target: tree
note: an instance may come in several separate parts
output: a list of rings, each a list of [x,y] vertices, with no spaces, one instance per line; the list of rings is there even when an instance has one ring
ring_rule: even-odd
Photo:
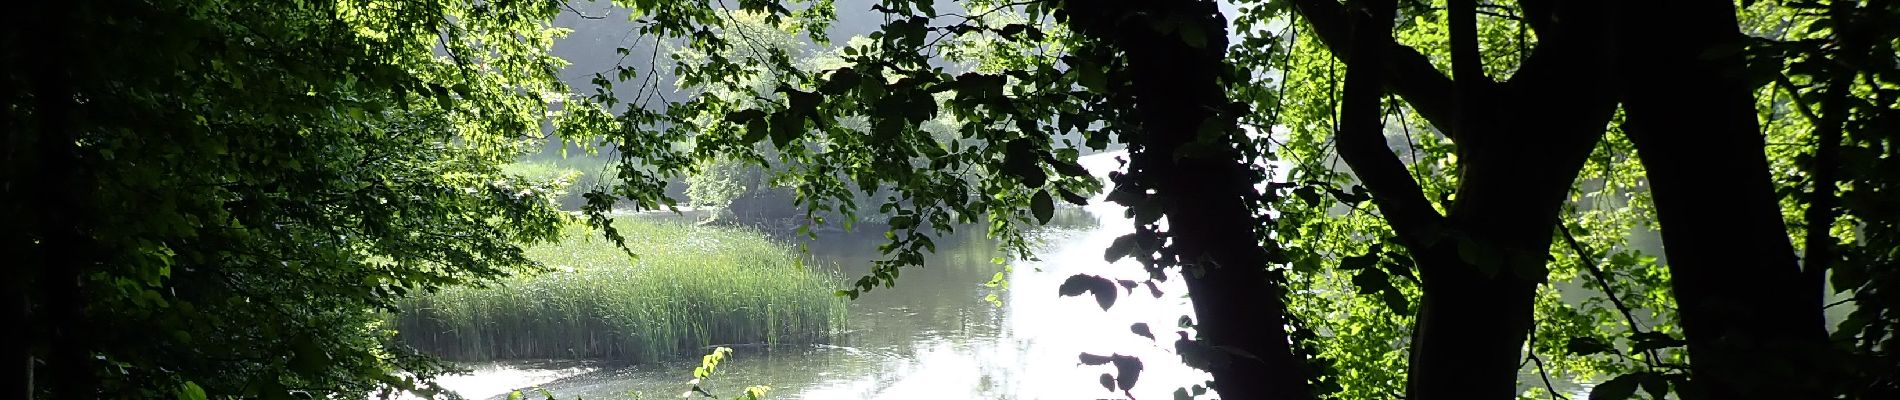
[[[1472,81],[1458,76],[1460,60],[1512,61],[1509,30],[1478,29],[1502,33],[1484,40],[1499,58],[1481,53],[1469,34],[1472,15],[1490,15],[1496,26],[1517,25],[1516,48],[1522,62],[1509,70],[1513,82],[1534,80],[1538,59],[1552,49],[1574,44],[1548,32],[1551,28],[1593,29],[1596,33],[1576,36],[1593,42],[1599,56],[1615,54],[1616,65],[1578,60],[1565,64],[1598,74],[1594,85],[1618,86],[1612,93],[1593,86],[1587,93],[1615,95],[1623,110],[1615,119],[1624,122],[1611,130],[1635,143],[1630,148],[1615,136],[1605,143],[1611,151],[1637,151],[1661,219],[1673,294],[1651,307],[1635,307],[1635,311],[1660,308],[1660,321],[1640,321],[1627,303],[1629,292],[1617,287],[1639,282],[1617,282],[1602,270],[1632,263],[1608,256],[1608,265],[1594,266],[1596,254],[1574,237],[1586,232],[1562,224],[1559,236],[1566,239],[1548,252],[1551,260],[1565,260],[1565,250],[1573,250],[1593,279],[1627,321],[1631,355],[1649,365],[1605,383],[1598,390],[1626,395],[1640,384],[1654,394],[1673,385],[1681,396],[1706,396],[1714,398],[1812,398],[1824,396],[1834,373],[1824,367],[1839,360],[1821,339],[1823,306],[1813,299],[1822,293],[1818,285],[1803,285],[1781,220],[1775,219],[1776,204],[1762,152],[1761,134],[1747,106],[1754,101],[1748,91],[1767,80],[1750,80],[1745,71],[1780,75],[1780,61],[1766,57],[1752,66],[1742,57],[1747,39],[1736,33],[1738,21],[1731,6],[1721,2],[1679,2],[1624,4],[1601,11],[1567,11],[1600,13],[1596,18],[1565,14],[1565,5],[1535,2],[1474,8],[1453,0],[1445,10],[1450,32],[1450,51],[1439,52],[1424,44],[1444,39],[1428,28],[1422,41],[1418,32],[1397,35],[1395,41],[1410,40],[1434,62],[1449,59],[1454,82]],[[1333,178],[1335,186],[1363,181],[1383,215],[1380,219],[1403,238],[1406,224],[1393,215],[1395,208],[1379,198],[1393,186],[1379,184],[1374,180],[1397,181],[1405,197],[1411,197],[1407,183],[1416,179],[1430,186],[1430,178],[1453,166],[1457,188],[1449,213],[1460,213],[1456,203],[1466,202],[1481,160],[1467,160],[1476,152],[1486,151],[1460,139],[1456,124],[1448,129],[1436,120],[1431,122],[1456,142],[1455,159],[1441,158],[1446,152],[1412,143],[1411,155],[1417,157],[1410,169],[1373,165],[1354,159],[1354,153],[1386,156],[1388,149],[1374,147],[1362,153],[1346,149],[1355,122],[1381,119],[1371,106],[1362,106],[1354,121],[1353,101],[1370,102],[1351,93],[1357,75],[1351,68],[1357,58],[1348,59],[1347,87],[1338,116],[1340,155],[1353,169],[1352,179]],[[1401,72],[1419,64],[1388,59],[1380,70],[1399,78],[1386,87],[1407,100],[1407,107],[1431,121],[1433,106],[1415,101],[1418,82],[1433,82]],[[1421,311],[1412,346],[1412,395],[1417,398],[1421,357],[1431,328],[1427,311]],[[1669,335],[1674,326],[1669,308],[1679,304],[1690,357],[1687,365],[1669,359],[1681,359],[1656,350],[1685,343]],[[1299,2],[1300,12],[1315,33],[1325,38],[1331,2]],[[1608,352],[1601,339],[1575,336],[1558,347],[1544,349],[1586,354]],[[1359,269],[1380,259],[1378,247],[1363,255],[1339,254],[1342,269]],[[1378,237],[1385,228],[1323,223],[1299,228],[1318,232],[1332,226]],[[1620,193],[1616,179],[1607,177],[1571,190],[1602,193]],[[1538,314],[1574,315],[1571,304],[1537,305]],[[1585,165],[1618,165],[1638,157],[1611,154],[1600,162],[1593,155]],[[1647,193],[1637,193],[1626,212],[1645,213]],[[1547,332],[1575,324],[1559,320],[1540,323],[1537,331]],[[1426,303],[1434,296],[1429,274],[1420,260]],[[1516,146],[1505,151],[1549,157],[1547,153]],[[1535,49],[1527,50],[1526,29],[1537,31]],[[1298,169],[1328,176],[1327,168],[1304,165]],[[1484,110],[1515,110],[1495,103],[1479,103]],[[1484,379],[1504,383],[1508,375],[1500,373]],[[1533,342],[1530,357],[1544,368],[1536,354],[1539,346]],[[1614,78],[1604,80],[1603,69],[1614,66]],[[1536,122],[1569,124],[1568,120],[1544,118]],[[1310,161],[1325,161],[1325,154],[1309,153]],[[1561,79],[1586,79],[1584,75],[1565,73]],[[1654,298],[1654,289],[1632,293]],[[1332,40],[1326,45],[1337,50],[1341,42]],[[1383,293],[1382,282],[1368,291]],[[1692,133],[1723,136],[1712,140]],[[1546,107],[1554,103],[1538,102],[1531,107]],[[1359,279],[1353,280],[1363,291],[1368,289]],[[1777,22],[1791,23],[1802,19],[1797,17]],[[1535,165],[1513,161],[1512,166]],[[1604,244],[1617,246],[1621,238]],[[1552,278],[1565,273],[1551,270]],[[1384,281],[1380,274],[1369,282]],[[1384,171],[1384,178],[1369,175]],[[1644,331],[1646,322],[1655,330]],[[1773,381],[1775,388],[1761,387]]]
[[[1711,398],[1822,398],[1825,376],[1816,374],[1830,364],[1818,286],[1805,283],[1773,193],[1762,131],[1758,124],[1741,53],[1722,49],[1742,46],[1732,2],[1723,1],[1647,3],[1648,9],[1625,13],[1625,31],[1619,32],[1620,98],[1628,116],[1625,128],[1643,161],[1655,197],[1672,279],[1693,363],[1691,373],[1697,387]]]
[[[1033,216],[1048,205],[1047,172],[1063,172],[1070,148],[1045,139],[1052,132],[1083,130],[1090,148],[1111,140],[1131,145],[1131,163],[1110,199],[1128,206],[1140,229],[1108,249],[1108,258],[1135,257],[1158,272],[1178,265],[1188,272],[1202,340],[1185,342],[1183,356],[1213,371],[1224,395],[1243,398],[1331,391],[1338,382],[1309,358],[1368,360],[1358,354],[1405,349],[1404,360],[1333,366],[1362,372],[1403,366],[1408,396],[1422,398],[1514,396],[1526,338],[1541,370],[1543,352],[1573,371],[1623,373],[1604,386],[1612,397],[1623,388],[1723,396],[1816,396],[1826,384],[1814,359],[1768,374],[1799,381],[1790,392],[1754,391],[1739,369],[1765,370],[1793,349],[1820,349],[1818,287],[1794,286],[1792,254],[1761,178],[1768,170],[1747,138],[1759,135],[1741,105],[1750,104],[1733,10],[1714,2],[1597,6],[1568,2],[1422,3],[1297,1],[1242,4],[1242,45],[1226,51],[1224,23],[1208,2],[1161,5],[968,2],[961,13],[939,13],[935,2],[885,1],[872,8],[891,17],[869,44],[846,47],[848,65],[791,76],[760,109],[717,99],[694,99],[662,113],[629,113],[621,122],[659,128],[686,116],[723,115],[730,141],[699,144],[749,155],[743,146],[769,139],[804,180],[799,199],[814,211],[855,210],[843,181],[895,188],[883,208],[929,216],[894,219],[893,256],[848,294],[886,284],[929,243],[913,222],[992,218],[992,232],[1007,236],[1025,204]],[[1345,326],[1306,318],[1334,306],[1287,294],[1288,286],[1365,293],[1386,307],[1370,319],[1391,342],[1346,349],[1341,334],[1305,330]],[[692,26],[725,24],[717,8],[631,3],[661,22],[640,32],[716,49],[745,43],[706,39]],[[984,37],[997,49],[986,70],[953,76],[926,62],[932,44]],[[949,112],[966,122],[958,140],[921,140],[915,125],[945,111],[923,97],[954,92]],[[1668,267],[1625,246],[1652,208],[1663,217]],[[1014,177],[1009,186],[974,185],[929,171],[976,167]],[[1064,294],[1092,293],[1108,307],[1115,283],[1084,275],[1064,286]],[[871,146],[834,128],[838,117],[867,117],[872,138],[897,148]],[[1678,133],[1692,122],[1725,121],[1717,148]],[[776,4],[741,4],[774,17],[830,16],[823,1],[795,12]],[[1409,164],[1392,151],[1386,122],[1394,114],[1407,137]],[[1718,148],[1734,169],[1697,164],[1681,154]],[[1281,156],[1293,162],[1287,182],[1271,182],[1260,166]],[[667,129],[635,129],[617,143],[664,142]],[[1771,323],[1748,322],[1723,306],[1772,311]],[[680,74],[689,82],[731,79],[707,72],[730,60]],[[1721,260],[1748,261],[1749,273],[1711,274]],[[1713,229],[1717,217],[1747,216],[1746,229]],[[1725,96],[1708,104],[1667,97],[1705,92]],[[1553,276],[1588,283],[1593,289],[1547,286]],[[1742,348],[1723,343],[1739,335],[1768,339]],[[1565,291],[1606,301],[1566,304]],[[1722,252],[1717,244],[1750,243],[1748,252]],[[670,159],[675,153],[657,148],[640,159]],[[1608,346],[1614,336],[1626,336],[1627,352]],[[970,200],[964,194],[978,191],[1004,201]],[[1261,28],[1278,23],[1296,30],[1282,34]],[[1026,22],[994,23],[1011,12]],[[1352,174],[1323,165],[1344,160]],[[1408,138],[1417,126],[1431,143]],[[1344,62],[1345,79],[1339,79],[1333,59]],[[1609,202],[1578,200],[1629,194]],[[1260,133],[1233,129],[1235,119]]]
[[[546,53],[558,31],[546,23],[559,10],[551,3],[356,1],[328,2],[43,2],[9,15],[3,47],[8,60],[40,60],[5,66],[5,181],[6,257],[19,267],[8,287],[9,326],[26,327],[25,338],[9,342],[8,365],[28,368],[8,374],[10,394],[72,398],[363,396],[374,391],[427,390],[445,366],[392,343],[379,315],[406,293],[480,282],[533,267],[519,247],[552,235],[564,217],[548,202],[550,188],[499,172],[499,167],[520,153],[549,111],[543,95],[566,93],[553,76],[560,62]]]
[[[1130,164],[1107,199],[1126,206],[1138,229],[1105,249],[1105,258],[1139,260],[1157,281],[1181,272],[1199,317],[1174,345],[1184,361],[1210,371],[1226,398],[1399,397],[1516,397],[1524,358],[1559,372],[1612,375],[1591,396],[1696,398],[1873,397],[1894,391],[1895,132],[1894,5],[1875,2],[1757,2],[1739,14],[1729,2],[1442,2],[1292,0],[1243,3],[1231,26],[1214,1],[971,1],[883,0],[871,9],[887,16],[879,31],[836,47],[837,62],[802,66],[791,40],[828,47],[833,3],[625,1],[639,35],[696,57],[667,67],[685,91],[666,91],[656,72],[622,64],[596,77],[594,95],[569,98],[553,77],[561,62],[546,54],[560,2],[133,3],[47,3],[4,36],[9,58],[47,61],[6,67],[6,182],[7,256],[26,261],[25,278],[7,287],[8,316],[41,328],[7,356],[25,359],[12,382],[63,397],[149,397],[169,392],[276,397],[296,392],[343,396],[423,386],[441,367],[383,342],[374,311],[402,293],[484,280],[530,267],[517,246],[548,236],[560,219],[540,188],[499,171],[548,122],[564,141],[610,144],[620,155],[615,186],[587,193],[586,219],[616,241],[607,213],[622,199],[643,210],[672,207],[665,183],[721,159],[776,171],[811,226],[875,211],[889,216],[885,259],[840,296],[888,287],[944,234],[975,222],[1027,257],[1019,226],[1050,221],[1056,199],[1077,203],[1099,187],[1074,160],[1082,151],[1127,145]],[[1081,274],[1062,284],[1061,295],[1091,295],[1106,309],[1132,282]],[[1081,363],[1114,367],[1102,383],[1125,391],[1139,383],[1141,359],[1083,354]],[[1850,294],[1854,309],[1825,342],[1823,279]],[[1660,227],[1666,261],[1643,255],[1632,236]],[[117,52],[78,52],[136,39],[148,45]],[[612,86],[629,81],[643,94],[623,101]],[[170,337],[115,334],[152,326]]]

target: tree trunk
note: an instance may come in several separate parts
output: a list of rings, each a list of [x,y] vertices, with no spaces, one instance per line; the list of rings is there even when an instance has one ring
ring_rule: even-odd
[[[1484,110],[1461,135],[1460,184],[1445,219],[1448,229],[1439,237],[1408,245],[1419,265],[1424,294],[1417,320],[1408,380],[1408,397],[1417,400],[1444,399],[1509,399],[1517,395],[1516,379],[1524,344],[1530,330],[1535,287],[1547,279],[1547,256],[1566,196],[1591,149],[1602,134],[1613,108],[1606,93],[1594,93],[1588,89],[1560,90],[1553,80],[1528,79],[1491,95],[1475,97],[1481,103],[1460,105],[1464,109]],[[1565,77],[1581,83],[1605,75],[1584,63],[1568,71],[1553,71],[1552,77]]]
[[[14,328],[15,335],[5,343],[5,353],[0,355],[5,381],[0,388],[0,396],[30,400],[34,398],[33,383],[33,350],[44,338],[38,325],[29,319],[31,302],[28,295],[38,269],[34,254],[32,229],[29,205],[34,194],[25,190],[36,175],[32,169],[35,160],[31,135],[24,110],[10,107],[0,111],[0,127],[7,129],[5,140],[0,142],[0,195],[0,226],[9,227],[1,233],[0,256],[15,265],[5,283],[0,285],[0,324]],[[29,12],[9,12],[0,14],[0,22],[7,27],[0,39],[0,58],[11,60],[29,60],[37,49],[31,44]],[[25,105],[33,101],[23,80],[0,79],[0,104]]]
[[[87,188],[94,184],[83,171],[77,144],[80,132],[77,126],[83,120],[77,108],[72,68],[79,66],[73,49],[80,45],[69,31],[77,6],[66,2],[36,2],[24,32],[39,32],[28,39],[36,63],[29,90],[33,99],[25,132],[21,132],[33,146],[32,169],[22,171],[23,191],[34,198],[24,202],[32,216],[27,229],[38,236],[27,262],[31,270],[26,275],[35,277],[34,296],[26,298],[30,308],[36,299],[44,302],[32,322],[45,325],[48,372],[52,394],[61,399],[87,399],[96,397],[98,382],[93,373],[90,336],[84,311],[87,299],[82,282],[92,259],[84,226],[87,216],[82,207],[87,200]]]
[[[1453,26],[1454,58],[1454,70],[1460,71],[1451,94],[1412,89],[1384,75],[1418,69],[1390,64],[1409,61],[1389,56],[1393,3],[1368,1],[1369,7],[1353,7],[1353,28],[1352,42],[1346,57],[1348,72],[1337,144],[1342,157],[1373,194],[1373,199],[1419,265],[1423,294],[1411,345],[1407,393],[1409,399],[1510,399],[1517,395],[1516,378],[1524,342],[1531,327],[1534,289],[1546,279],[1546,259],[1561,206],[1585,159],[1601,135],[1614,107],[1610,92],[1604,88],[1610,72],[1603,62],[1602,14],[1572,6],[1539,11],[1564,16],[1565,24],[1545,24],[1539,31],[1546,39],[1510,82],[1496,85],[1477,71],[1475,38]],[[1419,110],[1449,110],[1453,112],[1426,112],[1428,119],[1458,142],[1460,184],[1448,214],[1441,217],[1386,144],[1380,125],[1382,88],[1394,88]],[[1336,14],[1323,2],[1304,2],[1301,10],[1324,33],[1324,16]],[[1469,1],[1452,12],[1473,13]],[[1338,33],[1328,46],[1339,47]]]
[[[1711,399],[1820,399],[1822,366],[1815,356],[1826,353],[1824,322],[1817,296],[1807,292],[1774,192],[1749,84],[1741,77],[1743,61],[1735,50],[1742,43],[1732,2],[1723,0],[1632,2],[1619,29],[1621,93],[1628,116],[1626,130],[1635,144],[1652,186],[1674,291],[1693,360],[1691,370],[1693,385]]]
[[[1251,175],[1238,152],[1222,137],[1212,154],[1176,157],[1176,150],[1196,140],[1205,122],[1217,124],[1227,133],[1237,130],[1222,81],[1229,73],[1223,58],[1226,46],[1225,22],[1212,1],[1201,0],[1170,2],[1103,2],[1081,6],[1071,2],[1068,11],[1078,31],[1113,45],[1125,54],[1137,118],[1142,127],[1131,149],[1130,173],[1149,183],[1167,219],[1168,253],[1180,263],[1198,320],[1195,327],[1203,344],[1237,353],[1229,362],[1216,362],[1208,368],[1215,378],[1214,387],[1224,399],[1312,399],[1303,359],[1296,355],[1288,333],[1284,289],[1268,269],[1268,255],[1261,245],[1251,199],[1259,198]],[[1148,22],[1176,15],[1205,32],[1205,46],[1196,48],[1176,34],[1157,32]]]

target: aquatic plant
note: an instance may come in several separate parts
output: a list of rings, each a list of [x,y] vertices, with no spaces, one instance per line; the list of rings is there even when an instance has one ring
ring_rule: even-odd
[[[804,267],[798,252],[757,232],[744,229],[693,225],[624,217],[613,224],[628,238],[627,245],[637,256],[631,257],[582,225],[565,228],[561,241],[529,248],[528,255],[548,268],[545,272],[508,279],[491,286],[455,288],[406,300],[397,319],[399,339],[428,353],[459,361],[502,359],[581,358],[645,362],[701,353],[706,346],[728,344],[824,343],[842,326],[846,314],[843,300],[833,295],[838,276]]]

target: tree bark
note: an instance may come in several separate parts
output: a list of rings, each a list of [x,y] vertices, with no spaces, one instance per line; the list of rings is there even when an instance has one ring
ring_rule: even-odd
[[[1626,130],[1636,146],[1652,186],[1673,286],[1690,349],[1693,387],[1710,399],[1820,399],[1821,368],[1814,356],[1826,353],[1824,322],[1817,295],[1807,292],[1774,192],[1749,84],[1741,76],[1744,61],[1734,49],[1742,45],[1732,1],[1679,1],[1629,2],[1618,31],[1622,99],[1628,115]]]
[[[1454,68],[1463,72],[1446,93],[1421,92],[1406,74],[1417,74],[1408,50],[1395,50],[1388,27],[1392,16],[1391,3],[1352,8],[1350,15],[1330,1],[1310,0],[1296,3],[1330,48],[1348,63],[1348,79],[1342,105],[1342,124],[1336,141],[1340,155],[1373,193],[1373,200],[1418,263],[1424,292],[1411,346],[1407,393],[1409,399],[1507,399],[1517,396],[1516,377],[1523,344],[1530,329],[1534,288],[1546,279],[1545,259],[1565,196],[1587,156],[1603,132],[1614,106],[1607,88],[1608,68],[1604,63],[1603,15],[1585,7],[1555,6],[1540,11],[1562,15],[1565,22],[1541,25],[1544,41],[1511,81],[1499,85],[1484,77],[1475,59],[1475,38],[1453,37],[1467,48],[1455,52]],[[1435,125],[1458,142],[1460,186],[1447,214],[1440,216],[1386,144],[1380,128],[1379,88],[1391,88],[1417,109]],[[1341,20],[1352,21],[1352,40],[1343,52],[1337,26]]]
[[[1151,183],[1167,220],[1168,252],[1180,263],[1198,320],[1195,327],[1203,344],[1237,353],[1231,362],[1216,362],[1209,368],[1221,397],[1236,399],[1312,399],[1303,359],[1295,353],[1288,330],[1284,290],[1267,269],[1269,264],[1249,199],[1258,198],[1251,173],[1229,141],[1220,143],[1214,154],[1177,157],[1176,150],[1198,139],[1204,123],[1217,124],[1227,133],[1238,131],[1235,116],[1223,111],[1230,109],[1223,80],[1229,73],[1225,63],[1226,25],[1212,1],[1199,0],[1170,2],[1116,1],[1069,6],[1072,23],[1081,33],[1109,43],[1125,54],[1137,119],[1141,125],[1140,139],[1132,144],[1130,172]],[[1197,48],[1176,35],[1157,32],[1147,22],[1176,15],[1204,32],[1205,45]]]
[[[92,184],[79,158],[80,123],[84,121],[75,99],[78,95],[73,77],[75,68],[84,68],[73,49],[82,46],[70,23],[81,6],[67,2],[35,2],[25,32],[43,33],[26,39],[36,65],[32,73],[30,117],[23,134],[32,145],[31,170],[22,171],[23,192],[34,198],[25,202],[32,215],[28,228],[37,238],[28,260],[29,276],[36,277],[33,296],[27,297],[28,306],[40,311],[31,315],[35,324],[44,324],[48,386],[55,397],[62,399],[95,399],[99,385],[92,367],[91,344],[85,312],[87,298],[82,281],[93,260],[85,228],[87,213],[83,211]]]
[[[27,214],[29,193],[22,191],[31,158],[29,135],[25,130],[23,114],[16,110],[0,110],[0,126],[7,128],[6,137],[0,143],[0,188],[0,226],[10,227],[0,234],[0,257],[16,264],[8,279],[0,285],[0,324],[15,328],[15,339],[6,341],[4,354],[0,354],[0,363],[4,363],[4,383],[0,383],[0,393],[9,398],[33,399],[33,348],[42,338],[36,325],[31,320],[28,293],[37,268],[33,258],[31,227]],[[9,12],[0,17],[7,28],[0,40],[0,58],[12,60],[30,59],[26,43],[23,12]],[[0,104],[26,104],[30,99],[14,79],[0,79]]]

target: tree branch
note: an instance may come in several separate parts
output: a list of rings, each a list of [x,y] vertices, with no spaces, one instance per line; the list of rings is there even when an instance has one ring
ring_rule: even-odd
[[[1826,271],[1837,256],[1834,250],[1837,241],[1831,236],[1831,229],[1837,219],[1836,207],[1840,204],[1837,194],[1838,168],[1843,131],[1848,111],[1846,99],[1853,76],[1835,76],[1825,89],[1821,117],[1814,128],[1818,143],[1811,160],[1811,190],[1807,199],[1809,203],[1804,215],[1805,233],[1802,262],[1804,268],[1803,273],[1812,284],[1812,290],[1825,296]],[[1798,100],[1800,96],[1793,93],[1792,97]]]
[[[1610,284],[1608,276],[1598,265],[1600,261],[1594,254],[1587,251],[1571,232],[1567,224],[1560,224],[1557,228],[1561,233],[1566,242],[1579,258],[1579,262],[1592,277],[1612,304],[1626,320],[1632,333],[1642,333],[1643,331],[1631,308],[1621,301]],[[1649,360],[1661,360],[1653,348],[1646,351]]]
[[[1335,143],[1340,156],[1351,168],[1360,181],[1372,192],[1373,200],[1408,246],[1429,242],[1434,227],[1442,223],[1443,216],[1436,211],[1399,158],[1388,147],[1383,132],[1381,100],[1384,96],[1382,57],[1384,52],[1376,50],[1382,42],[1390,42],[1391,21],[1395,6],[1393,0],[1367,0],[1362,21],[1369,23],[1354,25],[1351,59],[1347,64],[1346,80],[1340,112],[1340,123]]]
[[[1436,69],[1422,54],[1391,39],[1389,34],[1373,41],[1375,46],[1383,46],[1383,73],[1390,78],[1383,81],[1387,87],[1406,101],[1424,118],[1442,131],[1449,132],[1453,121],[1453,82]],[[1340,61],[1350,63],[1348,48],[1351,40],[1351,28],[1364,18],[1363,13],[1348,13],[1346,6],[1331,0],[1293,0],[1297,12],[1301,14],[1324,45]]]
[[[1462,139],[1474,130],[1470,126],[1473,122],[1473,109],[1479,107],[1477,100],[1483,96],[1481,90],[1491,82],[1483,71],[1483,65],[1478,43],[1476,15],[1476,0],[1450,0],[1447,4],[1447,21],[1451,51],[1453,78],[1455,94],[1455,128],[1449,131],[1452,137]]]
[[[1569,400],[1569,398],[1556,389],[1550,378],[1548,371],[1543,361],[1537,354],[1535,350],[1536,329],[1534,325],[1531,330],[1529,342],[1534,344],[1527,347],[1528,360],[1535,362],[1542,381],[1554,400]]]
[[[1531,28],[1540,32],[1550,32],[1555,22],[1555,5],[1549,0],[1520,0],[1519,5],[1523,22],[1531,26]]]
[[[607,14],[597,15],[590,15],[576,8],[569,1],[558,1],[559,4],[580,18],[594,20],[604,19],[607,15],[611,14],[612,9],[611,7],[606,10]]]

